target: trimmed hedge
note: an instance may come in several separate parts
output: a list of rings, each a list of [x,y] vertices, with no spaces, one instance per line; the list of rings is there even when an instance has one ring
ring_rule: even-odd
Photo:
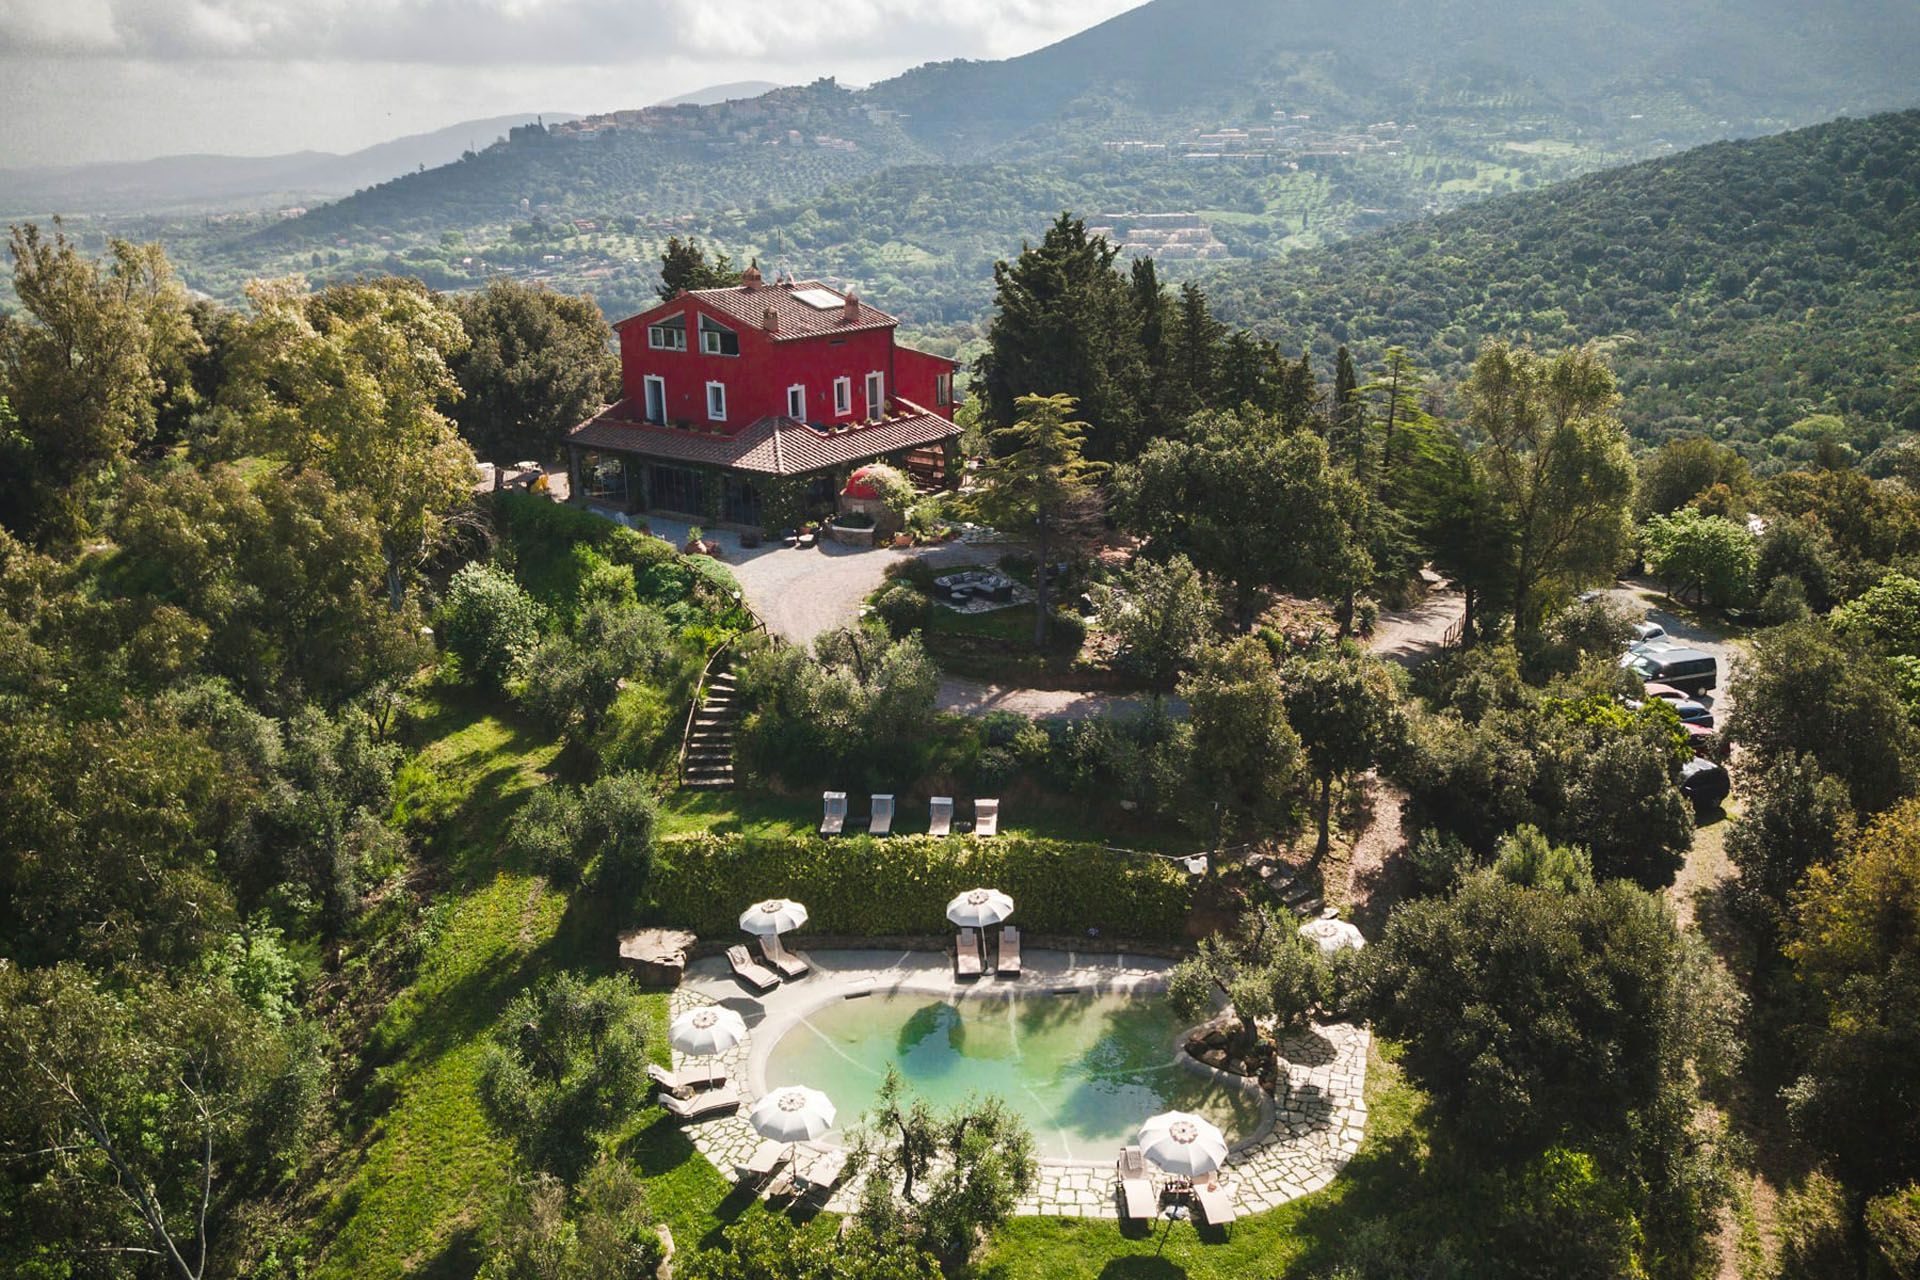
[[[1014,923],[1034,934],[1081,935],[1092,926],[1105,937],[1176,943],[1182,936],[1191,896],[1185,877],[1163,858],[1111,852],[1098,846],[1012,835],[990,838],[909,836],[877,840],[864,835],[828,840],[812,834],[770,837],[702,834],[661,841],[649,887],[652,917],[714,938],[738,932],[738,915],[754,902],[784,895],[807,905],[812,930],[831,935],[868,936],[944,931],[946,905],[958,892],[985,885],[1011,894],[1017,906]]]

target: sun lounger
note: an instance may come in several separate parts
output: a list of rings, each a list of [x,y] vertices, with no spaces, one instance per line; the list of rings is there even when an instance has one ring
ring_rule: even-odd
[[[808,964],[787,950],[777,935],[761,935],[758,940],[763,957],[783,978],[792,979],[802,977],[810,971]]]
[[[697,1091],[685,1097],[664,1093],[660,1098],[661,1106],[671,1114],[682,1119],[693,1119],[735,1109],[741,1104],[741,1098],[735,1085],[727,1084],[714,1089]]]
[[[869,834],[878,837],[889,836],[895,810],[895,797],[890,794],[874,794],[871,798],[871,814]]]
[[[1237,1213],[1233,1195],[1218,1183],[1213,1185],[1195,1184],[1192,1194],[1194,1206],[1207,1225],[1217,1227],[1225,1227],[1235,1220]]]
[[[1148,1176],[1139,1146],[1123,1147],[1115,1166],[1119,1174],[1124,1216],[1131,1221],[1144,1222],[1154,1219],[1159,1212],[1158,1199]]]
[[[998,799],[975,800],[975,818],[974,835],[984,837],[997,836],[998,810]]]
[[[766,1138],[740,1168],[745,1176],[757,1181],[766,1179],[785,1164],[788,1157],[789,1148],[787,1144]]]
[[[848,1160],[848,1153],[842,1149],[835,1149],[823,1153],[795,1172],[801,1195],[830,1193],[843,1177]]]
[[[690,1075],[683,1077],[657,1064],[648,1064],[647,1074],[659,1087],[663,1094],[685,1097],[702,1088],[716,1088],[726,1083],[728,1078],[725,1067],[714,1064],[709,1071],[696,1078]]]
[[[1017,927],[1009,925],[1002,928],[1000,936],[996,970],[998,974],[1017,975],[1021,973],[1021,939]]]
[[[820,829],[821,835],[837,835],[843,832],[848,811],[847,796],[845,792],[823,792],[823,819]]]
[[[955,957],[956,975],[979,977],[983,972],[983,939],[979,930],[971,927],[961,927],[957,933]]]
[[[752,959],[745,946],[738,945],[728,948],[727,958],[736,978],[756,992],[765,992],[777,986],[780,980],[777,974]]]
[[[945,837],[950,834],[954,808],[953,797],[933,797],[930,802],[930,818],[929,835],[935,837]]]

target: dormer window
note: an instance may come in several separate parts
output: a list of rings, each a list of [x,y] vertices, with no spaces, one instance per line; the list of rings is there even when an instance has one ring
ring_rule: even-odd
[[[737,333],[702,314],[699,319],[701,349],[704,354],[720,356],[737,356],[739,352],[739,342]]]
[[[654,323],[648,326],[648,344],[652,349],[684,352],[687,348],[687,330],[685,314],[679,314]]]

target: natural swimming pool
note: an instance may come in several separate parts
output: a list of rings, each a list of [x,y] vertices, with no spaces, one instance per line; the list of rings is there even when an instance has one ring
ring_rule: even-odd
[[[802,1018],[775,1043],[764,1065],[768,1089],[802,1083],[826,1092],[836,1105],[841,1130],[851,1127],[871,1105],[889,1062],[897,1064],[913,1092],[937,1108],[949,1107],[973,1093],[998,1095],[1028,1121],[1040,1156],[1105,1162],[1132,1140],[1144,1118],[1170,1109],[1197,1112],[1219,1125],[1231,1141],[1254,1135],[1264,1120],[1262,1107],[1252,1092],[1226,1085],[1175,1062],[1176,1042],[1183,1027],[1159,994],[1033,994],[978,993],[958,997],[893,992],[837,1001]]]

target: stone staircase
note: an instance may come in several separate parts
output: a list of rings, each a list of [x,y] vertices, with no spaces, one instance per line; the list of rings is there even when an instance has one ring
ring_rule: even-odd
[[[729,669],[714,671],[708,678],[701,705],[694,715],[687,735],[682,771],[682,786],[692,789],[731,789],[735,780],[733,753],[737,713],[735,680]]]

